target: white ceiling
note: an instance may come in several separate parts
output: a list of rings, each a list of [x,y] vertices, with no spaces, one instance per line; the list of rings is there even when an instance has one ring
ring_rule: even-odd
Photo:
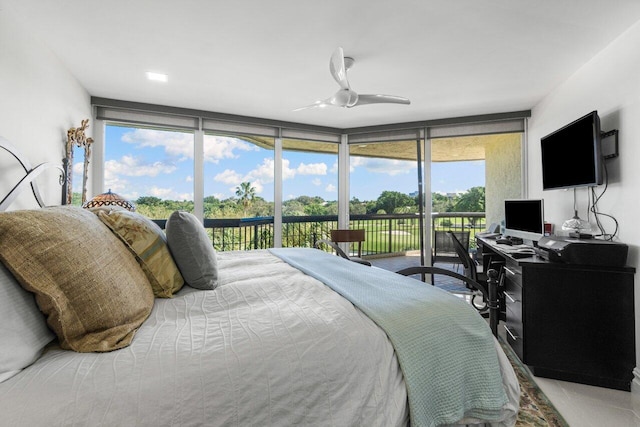
[[[395,1],[369,0],[99,0],[4,0],[3,4],[38,38],[47,43],[92,96],[110,98],[343,128],[532,109],[535,104],[640,18],[640,0],[436,0]],[[377,93],[410,97],[411,105],[367,105],[349,109],[335,108],[292,110],[330,96],[339,88],[329,73],[329,58],[338,45],[357,62],[348,74],[352,88],[359,93]],[[148,82],[145,71],[168,73],[168,83]]]

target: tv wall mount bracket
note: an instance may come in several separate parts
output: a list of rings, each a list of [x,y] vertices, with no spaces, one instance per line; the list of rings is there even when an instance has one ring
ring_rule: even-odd
[[[608,150],[606,154],[603,152],[603,158],[606,160],[618,157],[619,156],[618,145],[618,129],[613,130],[604,132],[601,132],[600,136],[603,143],[603,151],[605,146],[605,140],[614,137],[612,142],[613,146],[613,150]]]

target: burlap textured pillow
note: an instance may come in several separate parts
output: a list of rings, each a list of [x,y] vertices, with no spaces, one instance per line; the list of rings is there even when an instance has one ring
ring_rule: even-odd
[[[56,207],[37,210],[12,211],[0,213],[0,258],[22,286],[36,295],[36,301],[40,309],[47,317],[47,322],[58,337],[61,347],[81,352],[108,351],[124,347],[130,344],[137,329],[150,314],[154,300],[152,290],[147,278],[134,258],[127,249],[95,215],[78,207]]]
[[[184,286],[184,281],[171,255],[166,243],[166,238],[163,232],[157,225],[147,218],[137,213],[124,210],[118,210],[106,211],[102,210],[97,212],[98,217],[121,239],[134,254],[148,278],[156,297],[169,298]]]

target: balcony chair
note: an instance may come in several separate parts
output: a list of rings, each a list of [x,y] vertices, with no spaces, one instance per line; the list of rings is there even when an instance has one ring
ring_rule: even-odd
[[[370,266],[372,265],[369,261],[362,259],[362,243],[365,239],[365,230],[363,229],[354,230],[342,229],[336,229],[330,231],[331,240],[321,239],[316,242],[315,247],[320,248],[322,244],[324,244],[330,247],[335,251],[337,255],[354,262],[365,265]],[[357,257],[348,255],[339,247],[338,243],[344,243],[342,242],[351,243],[357,243]]]
[[[459,265],[461,262],[454,243],[450,236],[453,235],[458,239],[456,240],[464,246],[468,251],[470,231],[442,231],[434,230],[433,248],[431,264],[434,265],[437,263],[449,263]]]

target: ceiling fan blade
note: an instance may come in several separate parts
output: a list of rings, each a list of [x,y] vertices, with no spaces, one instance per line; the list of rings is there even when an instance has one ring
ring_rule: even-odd
[[[311,108],[332,106],[336,107],[349,108],[356,105],[358,101],[358,94],[352,90],[348,89],[340,89],[331,97],[321,101],[317,101],[313,104],[295,109],[292,111],[297,111],[306,109]]]
[[[376,95],[366,94],[360,94],[357,101],[353,106],[372,104],[387,103],[401,104],[410,105],[410,100],[406,98],[398,96],[386,95],[374,94]]]
[[[344,58],[344,53],[342,48],[338,47],[334,52],[331,57],[329,67],[331,73],[333,77],[342,89],[350,89],[349,83],[347,79],[345,63]]]
[[[310,105],[305,106],[297,108],[291,111],[299,111],[307,109],[318,108],[322,108],[333,105],[330,101],[334,98],[328,98],[330,99],[316,101],[316,102]]]

